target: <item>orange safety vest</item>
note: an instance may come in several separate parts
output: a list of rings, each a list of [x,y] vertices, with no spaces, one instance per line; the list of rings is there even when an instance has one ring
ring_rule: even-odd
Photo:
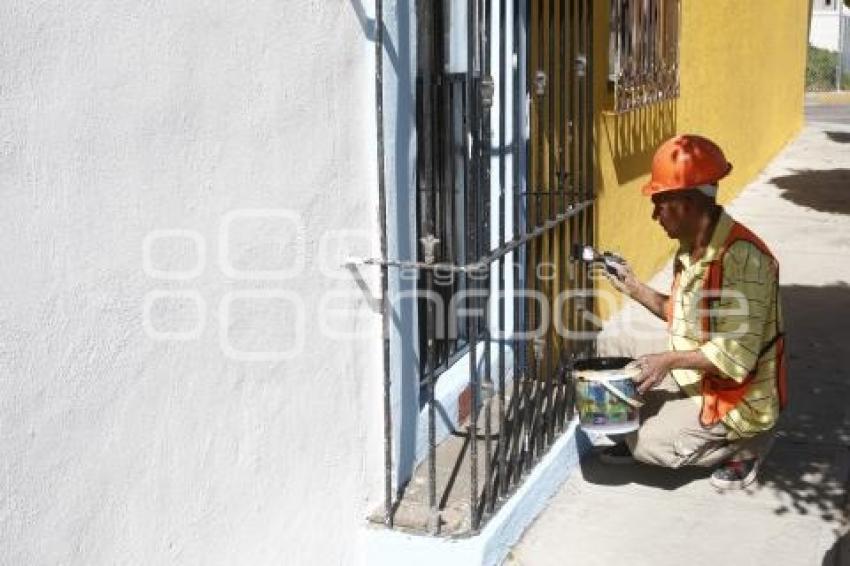
[[[777,283],[779,279],[778,262],[761,239],[741,224],[733,222],[730,232],[720,249],[716,257],[709,265],[705,276],[702,301],[701,326],[704,341],[709,341],[711,334],[710,302],[717,299],[722,287],[722,265],[723,259],[730,246],[737,241],[745,241],[750,243],[771,259],[774,266]],[[712,373],[704,373],[701,383],[701,392],[703,403],[700,415],[700,422],[705,427],[710,427],[716,424],[742,400],[755,376],[755,367],[741,383],[722,378]],[[787,370],[785,360],[785,335],[780,331],[777,311],[776,316],[776,334],[762,349],[758,356],[759,360],[775,343],[776,349],[777,386],[780,409],[784,409],[787,404]],[[668,326],[672,326],[674,302],[680,279],[681,264],[677,262],[671,296],[666,313]],[[776,303],[778,311],[778,296]]]

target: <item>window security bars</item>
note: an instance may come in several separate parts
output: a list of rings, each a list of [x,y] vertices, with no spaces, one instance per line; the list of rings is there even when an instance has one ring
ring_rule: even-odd
[[[420,48],[418,52],[420,71],[417,88],[417,126],[419,155],[417,177],[417,221],[419,238],[422,245],[420,260],[432,264],[437,256],[450,266],[477,260],[489,241],[489,192],[481,185],[479,194],[472,199],[465,189],[467,178],[466,171],[470,167],[466,110],[468,81],[472,82],[472,89],[490,88],[477,75],[470,79],[466,72],[453,72],[447,61],[435,82],[425,84],[428,66],[432,64],[431,57],[440,56],[452,48],[448,39],[431,53]],[[461,293],[472,293],[476,286],[486,282],[487,274],[482,270],[456,271],[441,268],[434,271],[431,289],[426,289],[426,277],[419,277],[419,289],[422,296],[419,302],[419,352],[428,352],[428,334],[427,323],[432,293],[439,295],[439,304],[448,304]],[[469,329],[467,325],[459,325],[450,333],[435,343],[434,359],[429,362],[426,356],[419,356],[423,380],[429,372],[440,373],[469,350]],[[437,15],[438,21],[465,15],[456,8],[456,3],[453,12]],[[477,331],[482,332],[483,321],[479,320]],[[442,6],[436,6],[434,12],[441,12]],[[437,239],[427,242],[429,236]]]
[[[611,0],[609,56],[609,81],[613,88],[615,101],[614,106],[615,111],[621,113],[679,96],[679,54],[680,0]]]
[[[588,330],[582,311],[594,308],[586,297],[555,300],[564,290],[586,290],[592,285],[584,266],[568,261],[572,246],[592,242],[593,174],[591,152],[592,118],[592,0],[417,0],[417,226],[421,251],[416,261],[372,260],[366,262],[411,269],[419,273],[421,382],[428,423],[428,488],[429,530],[438,534],[441,524],[436,471],[435,385],[438,374],[460,354],[482,362],[468,364],[469,420],[465,423],[469,462],[469,532],[476,532],[564,429],[572,416],[570,362],[586,353],[592,341],[563,335],[541,321],[557,318],[572,331]],[[434,300],[430,297],[453,297],[465,291],[466,301]],[[394,503],[387,500],[386,523],[392,525]],[[450,320],[460,320],[464,328],[452,332]],[[524,139],[527,101],[530,132]],[[460,318],[456,309],[462,307],[467,314]],[[387,462],[386,474],[390,479],[392,466]]]

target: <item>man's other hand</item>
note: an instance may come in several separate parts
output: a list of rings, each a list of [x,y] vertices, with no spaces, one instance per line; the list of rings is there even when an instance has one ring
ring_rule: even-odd
[[[655,387],[662,382],[671,369],[671,365],[668,353],[657,353],[641,356],[634,363],[640,370],[640,374],[632,380],[638,384],[638,392],[642,394]]]
[[[620,263],[613,262],[608,264],[615,273],[610,272],[605,265],[598,263],[593,264],[590,269],[591,275],[595,277],[604,276],[615,289],[630,297],[634,297],[638,291],[641,284],[628,264],[624,262]]]

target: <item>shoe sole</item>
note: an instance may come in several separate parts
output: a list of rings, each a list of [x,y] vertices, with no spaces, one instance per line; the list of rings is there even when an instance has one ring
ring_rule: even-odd
[[[710,476],[710,483],[719,491],[723,491],[738,490],[746,488],[754,482],[758,474],[760,463],[756,462],[751,471],[743,478],[739,480],[723,480]]]

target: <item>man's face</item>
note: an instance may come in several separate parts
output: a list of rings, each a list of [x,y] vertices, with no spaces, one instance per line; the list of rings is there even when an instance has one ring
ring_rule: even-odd
[[[692,207],[687,195],[678,192],[669,192],[659,193],[652,196],[654,207],[652,216],[653,220],[657,220],[670,238],[675,239],[687,238],[692,233],[692,224],[691,217]]]

